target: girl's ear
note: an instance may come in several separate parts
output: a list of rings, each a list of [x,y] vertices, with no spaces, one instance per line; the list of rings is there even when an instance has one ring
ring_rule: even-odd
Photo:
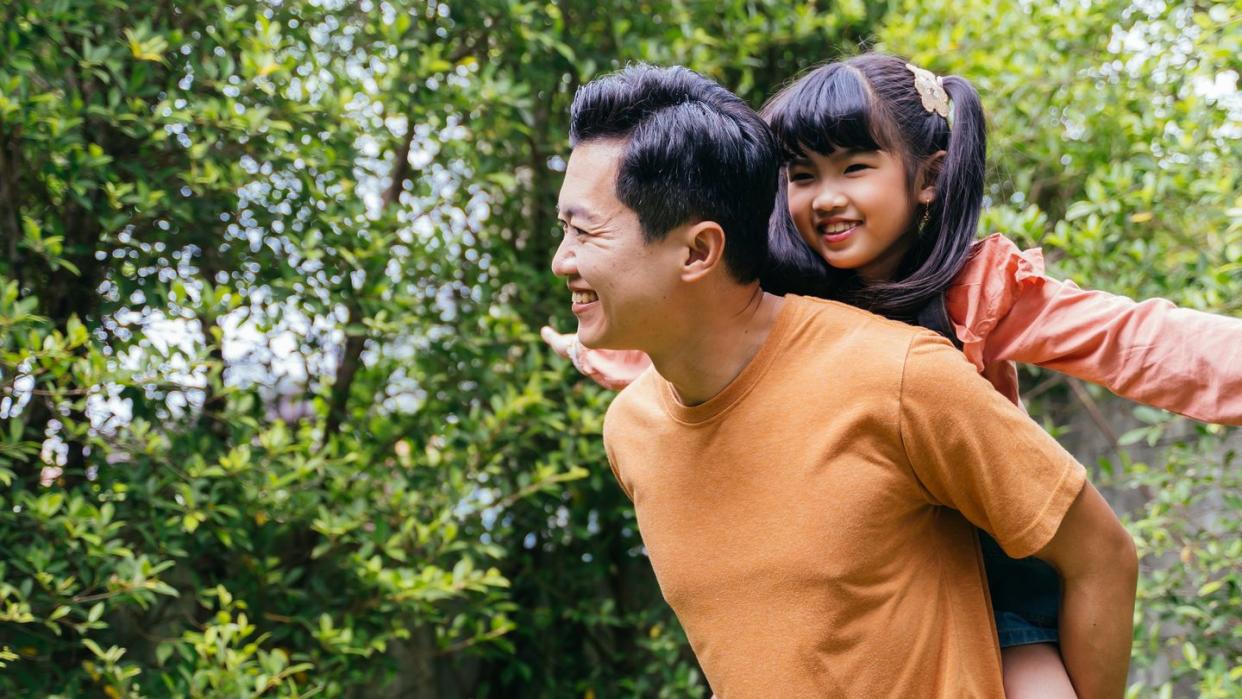
[[[723,263],[723,255],[725,244],[725,236],[719,224],[711,221],[702,221],[691,225],[683,233],[685,244],[685,258],[683,262],[681,276],[684,281],[695,281],[704,277]]]
[[[933,154],[925,161],[920,169],[917,195],[918,203],[929,206],[935,198],[937,193],[935,187],[937,181],[946,156],[946,151],[940,150]]]

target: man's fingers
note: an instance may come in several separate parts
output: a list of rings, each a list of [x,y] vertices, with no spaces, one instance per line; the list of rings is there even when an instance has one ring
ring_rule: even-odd
[[[574,334],[561,334],[557,332],[549,326],[545,326],[541,329],[540,336],[560,357],[569,358],[569,348],[573,341]]]

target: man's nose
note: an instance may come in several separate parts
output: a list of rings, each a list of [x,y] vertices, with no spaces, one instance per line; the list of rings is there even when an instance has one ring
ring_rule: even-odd
[[[572,249],[572,242],[569,236],[563,236],[552,259],[551,269],[555,275],[562,277],[569,277],[576,273],[576,266]]]

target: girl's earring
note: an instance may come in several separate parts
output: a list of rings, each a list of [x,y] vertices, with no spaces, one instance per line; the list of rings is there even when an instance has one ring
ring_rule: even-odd
[[[925,205],[919,226],[919,236],[925,233],[930,214],[930,203]]]

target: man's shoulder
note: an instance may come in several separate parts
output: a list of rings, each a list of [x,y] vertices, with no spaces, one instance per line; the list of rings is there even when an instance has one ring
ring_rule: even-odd
[[[902,386],[901,390],[903,410],[928,410],[934,412],[980,410],[1023,413],[1020,409],[1003,396],[988,380],[981,376],[977,368],[965,355],[942,336],[930,332],[912,336],[902,363]]]
[[[833,300],[790,294],[786,299],[795,305],[804,322],[820,325],[843,326],[862,329],[867,333],[886,332],[909,335],[916,334],[925,329],[902,322],[889,319],[859,307]]]
[[[653,368],[649,368],[634,381],[619,392],[609,406],[605,414],[603,433],[606,440],[620,432],[633,431],[660,419],[664,416],[658,375]]]
[[[837,302],[802,298],[797,301],[801,306],[800,329],[794,333],[796,363],[807,364],[806,371],[812,374],[841,371],[843,367],[848,369],[853,387],[865,391],[886,391],[895,389],[894,397],[906,394],[910,381],[933,384],[940,382],[968,391],[993,390],[959,349],[943,336],[923,327],[885,318],[861,309]]]
[[[841,352],[852,353],[846,358],[848,362],[891,361],[904,362],[909,347],[915,342],[937,342],[944,339],[935,333],[924,328],[884,317],[863,309],[840,302],[810,297],[790,296],[789,301],[795,304],[798,320],[793,336],[804,340],[805,350],[820,356],[829,361],[842,362]]]

